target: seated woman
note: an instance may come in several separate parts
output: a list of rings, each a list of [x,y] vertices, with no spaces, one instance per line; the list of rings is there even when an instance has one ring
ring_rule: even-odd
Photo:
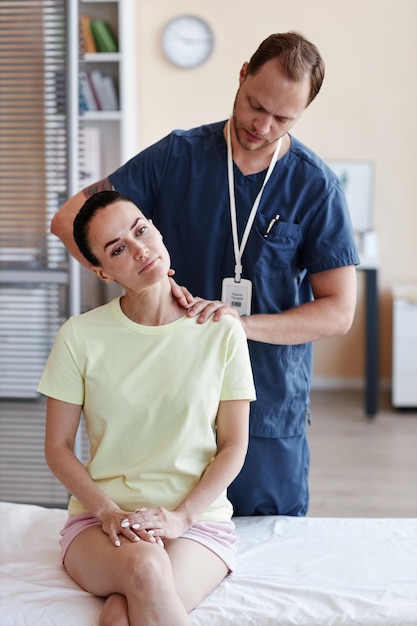
[[[170,258],[158,230],[129,199],[114,191],[99,192],[87,200],[74,221],[74,236],[79,249],[91,265],[91,269],[105,282],[117,281],[124,288],[124,295],[98,308],[67,320],[58,333],[37,390],[48,396],[46,423],[45,453],[49,467],[71,494],[68,522],[61,533],[62,560],[68,573],[80,586],[95,595],[106,597],[99,625],[174,626],[190,624],[187,613],[197,606],[233,568],[236,535],[226,489],[242,468],[247,446],[249,403],[255,396],[246,339],[237,315],[227,315],[218,322],[200,324],[185,315],[185,311],[172,294],[169,278]],[[90,445],[90,457],[85,466],[75,457],[74,443],[82,412]]]

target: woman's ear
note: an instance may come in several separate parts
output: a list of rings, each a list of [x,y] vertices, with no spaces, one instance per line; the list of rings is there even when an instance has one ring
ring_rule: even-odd
[[[105,273],[103,269],[99,266],[91,266],[91,271],[98,276],[98,278],[104,282],[109,283],[113,282],[114,281],[113,277],[112,277]]]

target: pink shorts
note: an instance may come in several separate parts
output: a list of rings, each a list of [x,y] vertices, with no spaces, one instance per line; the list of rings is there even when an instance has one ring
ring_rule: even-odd
[[[235,524],[231,521],[224,522],[205,522],[197,523],[183,533],[182,538],[193,540],[203,545],[209,549],[225,562],[230,572],[234,571],[236,550],[235,544],[237,537],[235,530]],[[91,526],[101,525],[98,519],[88,513],[69,516],[65,525],[61,532],[61,538],[59,542],[61,547],[61,557],[63,562],[67,550],[70,544],[75,538],[80,533]]]

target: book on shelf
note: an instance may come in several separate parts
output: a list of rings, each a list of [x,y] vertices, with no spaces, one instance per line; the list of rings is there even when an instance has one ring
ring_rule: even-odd
[[[82,113],[89,110],[87,101],[86,101],[83,89],[81,87],[81,82],[80,80],[79,97],[79,112]]]
[[[90,71],[81,71],[79,76],[80,80],[79,93],[79,109],[81,113],[87,111],[117,111],[119,108],[118,98],[114,80],[112,76],[107,75],[99,70],[92,70]]]
[[[90,88],[93,95],[96,107],[95,111],[96,110],[103,110],[102,99],[100,93],[100,89],[101,73],[97,70],[86,71],[86,76],[89,83]]]
[[[83,53],[93,53],[97,52],[97,47],[92,33],[90,24],[91,20],[90,16],[86,14],[81,14],[79,18],[80,24],[80,37],[81,49]]]
[[[106,74],[99,70],[94,70],[80,72],[80,111],[115,111],[119,109],[117,93],[113,77]]]
[[[117,111],[119,108],[119,104],[116,90],[113,77],[105,74],[102,77],[102,96],[106,106],[103,106],[103,110]]]
[[[79,74],[79,81],[80,105],[82,104],[84,108],[81,110],[90,111],[94,111],[98,110],[97,102],[96,98],[92,89],[90,80],[86,71],[81,71]]]
[[[110,25],[107,21],[99,19],[91,19],[89,23],[91,32],[98,52],[118,52],[118,45],[117,40]]]

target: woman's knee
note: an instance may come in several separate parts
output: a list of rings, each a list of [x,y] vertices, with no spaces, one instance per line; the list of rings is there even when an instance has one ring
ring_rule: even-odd
[[[172,577],[172,570],[170,561],[168,556],[164,549],[156,545],[152,545],[149,550],[143,551],[138,551],[130,558],[125,570],[127,577],[127,583],[132,593],[147,594],[149,598],[154,592],[157,593],[162,587],[168,576]]]

